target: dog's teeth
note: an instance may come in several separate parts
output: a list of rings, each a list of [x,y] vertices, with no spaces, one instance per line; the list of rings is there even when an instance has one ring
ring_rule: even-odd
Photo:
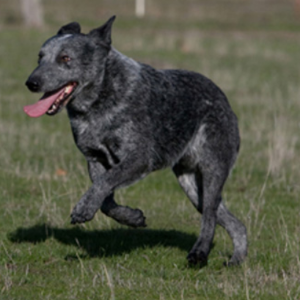
[[[72,86],[67,86],[66,91],[68,93],[72,90]]]

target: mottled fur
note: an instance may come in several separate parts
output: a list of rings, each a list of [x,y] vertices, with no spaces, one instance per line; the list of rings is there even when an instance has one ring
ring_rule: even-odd
[[[145,218],[141,210],[118,205],[114,200],[113,192],[118,188],[130,185],[156,170],[168,167],[172,168],[181,186],[197,210],[203,214],[200,235],[188,256],[190,263],[206,262],[213,238],[216,224],[220,225],[226,229],[233,241],[234,251],[230,264],[240,263],[247,255],[246,227],[227,210],[222,200],[222,188],[235,161],[239,150],[239,138],[237,118],[233,112],[224,93],[210,80],[198,73],[181,70],[157,70],[150,66],[136,62],[115,50],[111,45],[111,28],[114,17],[101,27],[92,31],[88,34],[81,34],[79,23],[71,23],[61,28],[57,35],[46,42],[41,49],[39,65],[26,82],[28,86],[34,82],[34,92],[48,92],[56,90],[69,82],[77,82],[78,86],[66,108],[69,116],[72,130],[76,144],[87,160],[89,172],[93,184],[76,205],[71,216],[71,222],[75,224],[91,220],[99,208],[104,213],[119,222],[134,227],[145,226]],[[65,53],[71,58],[71,62],[61,63],[56,58]]]

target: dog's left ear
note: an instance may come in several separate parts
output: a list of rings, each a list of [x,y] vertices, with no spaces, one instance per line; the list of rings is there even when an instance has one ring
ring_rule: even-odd
[[[61,28],[58,32],[57,34],[59,35],[64,34],[79,34],[81,32],[81,28],[79,23],[75,22],[71,22],[73,23],[70,23],[62,27]]]
[[[105,24],[100,27],[93,30],[88,34],[92,37],[98,38],[102,44],[107,45],[105,46],[110,47],[111,43],[111,31],[112,25],[116,17],[117,16],[112,16]]]

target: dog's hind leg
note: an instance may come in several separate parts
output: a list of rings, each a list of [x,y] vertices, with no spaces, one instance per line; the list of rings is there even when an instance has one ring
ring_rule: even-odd
[[[200,173],[200,169],[195,170],[191,170],[188,172],[184,172],[183,169],[178,165],[174,167],[174,171],[177,176],[181,186],[199,212],[203,214],[201,221],[201,231],[199,237],[187,257],[189,263],[195,264],[199,263],[202,264],[206,264],[215,232],[215,228],[217,220],[216,212],[221,200],[220,194],[223,184],[217,177],[213,177],[206,174]],[[180,168],[182,173],[180,175]]]
[[[232,256],[227,265],[235,265],[240,263],[244,260],[247,255],[247,232],[246,228],[242,222],[237,219],[234,215],[228,211],[223,202],[221,202],[218,208],[217,213],[217,223],[225,228],[232,240],[234,248],[234,251]]]
[[[230,264],[235,264],[240,262],[245,258],[247,251],[246,231],[245,226],[228,211],[222,202],[221,192],[225,179],[218,176],[212,176],[207,172],[203,174],[201,173],[199,167],[195,170],[190,170],[179,164],[174,166],[173,170],[181,186],[197,210],[201,213],[203,213],[202,223],[200,236],[194,245],[188,256],[188,262],[195,264],[199,262],[205,264],[210,250],[213,239],[216,224],[218,224],[225,228],[228,232],[233,241],[234,249],[234,253],[229,263]]]
[[[185,169],[183,165],[178,164],[173,167],[173,171],[177,178],[180,185],[192,203],[199,212],[202,213],[202,205],[203,193],[202,180],[202,176],[201,172],[192,170]]]

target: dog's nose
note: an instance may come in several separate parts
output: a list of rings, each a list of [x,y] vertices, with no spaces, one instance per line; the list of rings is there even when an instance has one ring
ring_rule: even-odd
[[[40,85],[37,81],[33,80],[27,80],[25,84],[26,84],[26,85],[29,89],[29,90],[33,92],[37,92],[39,90],[40,86]]]

